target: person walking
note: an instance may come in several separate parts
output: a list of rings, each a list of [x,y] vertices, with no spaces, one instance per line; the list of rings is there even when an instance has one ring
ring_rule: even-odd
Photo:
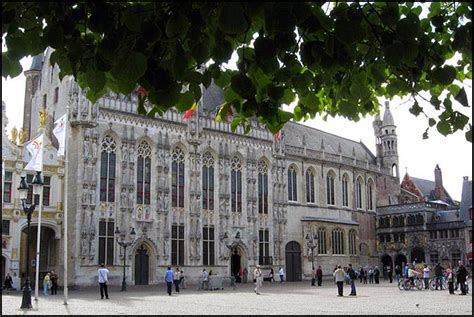
[[[313,266],[311,273],[311,286],[315,286],[316,276],[316,271],[314,267]]]
[[[181,289],[186,289],[185,284],[184,273],[182,269],[180,272],[180,281],[179,285]]]
[[[417,273],[415,270],[413,265],[412,264],[409,268],[408,273],[408,277],[410,280],[412,286],[415,286],[414,281],[415,277]]]
[[[379,284],[380,271],[378,267],[379,266],[375,266],[374,273],[374,278],[375,284]]]
[[[283,283],[284,279],[284,271],[282,267],[279,267],[279,271],[280,283]]]
[[[350,280],[351,290],[351,294],[350,292],[349,296],[356,296],[356,292],[355,281],[357,278],[356,273],[352,267],[352,264],[349,264],[348,273]]]
[[[270,283],[275,282],[274,276],[274,272],[273,268],[270,268],[269,279],[269,281]]]
[[[402,277],[407,278],[408,276],[408,272],[409,266],[408,268],[408,263],[406,264],[402,263]]]
[[[50,277],[51,281],[51,295],[53,295],[57,294],[58,284],[58,276],[53,269],[50,273],[51,273]]]
[[[361,267],[360,266],[359,275],[360,283],[362,283],[364,278],[364,269]]]
[[[442,291],[443,289],[443,267],[439,264],[441,263],[437,263],[437,264],[434,270],[435,272],[436,286],[436,290],[438,290],[438,285]]]
[[[172,293],[172,286],[174,279],[174,274],[170,266],[168,266],[167,270],[165,273],[165,281],[167,285],[167,291],[169,295],[170,297]]]
[[[209,289],[209,275],[205,268],[204,267],[201,277],[202,281],[200,285],[199,289]],[[204,285],[206,285],[206,288],[204,288]]]
[[[177,267],[175,271],[173,280],[174,282],[176,294],[177,293],[181,292],[180,291],[179,285],[181,280],[180,277],[181,276],[180,273],[179,267]]]
[[[45,296],[49,295],[48,292],[51,287],[51,282],[50,275],[49,271],[45,276],[43,280],[43,292]]]
[[[392,283],[393,281],[393,277],[392,266],[388,266],[387,269],[387,273],[389,281],[389,283]]]
[[[449,294],[455,294],[454,291],[454,274],[451,266],[450,265],[446,271],[447,275],[448,283]]]
[[[13,288],[13,282],[12,278],[8,272],[5,277],[4,283],[4,287],[3,288],[8,291],[9,290]]]
[[[369,267],[368,276],[369,280],[369,284],[373,284],[374,280],[374,272],[372,267]]]
[[[467,293],[467,277],[468,273],[466,269],[463,264],[460,264],[457,273],[457,278],[460,284],[461,292],[462,293],[458,295],[466,295]]]
[[[368,276],[368,272],[367,268],[364,268],[363,271],[363,284],[367,284]]]
[[[398,265],[396,265],[395,268],[395,276],[398,284],[400,279],[401,278],[402,272],[402,270],[400,266]]]
[[[339,264],[336,268],[336,269],[333,274],[337,286],[338,292],[338,296],[343,296],[343,292],[344,276],[344,272],[340,265]]]
[[[260,269],[260,265],[256,265],[256,267],[254,271],[254,279],[256,280],[255,284],[256,286],[254,290],[257,295],[260,295],[260,293],[259,291],[262,285],[262,273]]]
[[[105,298],[107,299],[109,299],[107,287],[109,270],[106,268],[104,264],[101,264],[100,268],[98,270],[98,281],[100,288],[101,299],[103,299],[104,297],[104,292],[105,294]]]
[[[318,287],[319,286],[321,286],[322,282],[322,271],[321,266],[318,266],[318,268],[316,272],[317,280]]]
[[[425,287],[425,289],[429,289],[430,270],[430,269],[427,264],[424,264],[423,272],[423,276]]]

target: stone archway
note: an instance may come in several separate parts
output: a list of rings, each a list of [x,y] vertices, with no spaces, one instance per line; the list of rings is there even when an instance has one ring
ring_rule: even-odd
[[[401,253],[400,253],[396,255],[395,260],[395,265],[397,265],[401,267],[402,267],[402,264],[406,264],[407,263],[407,259],[405,255]]]
[[[135,250],[135,254],[134,258],[135,264],[135,270],[134,274],[135,280],[135,285],[149,285],[149,278],[150,260],[149,251],[147,247],[143,244]]]
[[[393,264],[391,256],[387,254],[384,254],[381,258],[382,267],[383,277],[386,278],[387,278],[387,273],[390,268],[393,273]]]
[[[295,241],[291,241],[287,243],[285,249],[286,271],[286,281],[301,281],[302,275],[301,252],[301,247],[299,243]]]
[[[235,277],[237,283],[243,282],[241,280],[241,274],[246,267],[248,271],[247,264],[247,254],[245,248],[241,245],[237,243],[236,243],[232,245],[231,244],[230,252],[231,250],[230,261],[230,275]]]
[[[425,263],[425,253],[422,247],[415,247],[411,250],[410,257],[411,255],[411,259],[412,263],[414,261],[417,263]]]
[[[154,284],[162,281],[157,276],[157,246],[153,241],[148,238],[141,237],[134,241],[129,252],[127,249],[127,262],[131,263],[130,274],[133,280],[131,281],[136,285],[147,285]]]

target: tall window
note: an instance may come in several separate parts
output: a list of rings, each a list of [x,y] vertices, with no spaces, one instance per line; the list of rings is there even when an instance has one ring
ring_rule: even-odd
[[[98,237],[99,239],[99,264],[103,263],[107,265],[113,265],[114,245],[114,221],[99,221],[99,233]]]
[[[291,201],[297,201],[297,174],[296,170],[294,166],[290,166],[288,170],[288,200]]]
[[[233,156],[231,163],[231,212],[242,212],[242,165],[238,156]]]
[[[330,205],[335,205],[335,190],[334,183],[335,177],[333,173],[329,172],[327,175],[326,180],[326,184],[327,200],[327,204]]]
[[[214,227],[206,226],[204,226],[203,229],[203,265],[208,266],[212,266],[215,264],[214,257],[215,251],[214,231]]]
[[[59,87],[56,87],[54,93],[54,103],[56,104],[58,102],[59,94]]]
[[[46,108],[47,104],[47,94],[44,94],[43,97],[43,108]]]
[[[151,148],[149,144],[143,141],[139,144],[137,152],[138,153],[137,164],[137,204],[142,204],[149,205],[151,198],[150,191],[151,193]]]
[[[263,229],[259,230],[259,264],[262,265],[266,265],[270,264],[271,261],[269,257],[269,230],[267,229]]]
[[[174,148],[172,155],[172,207],[184,207],[184,184],[185,180],[184,169],[185,171],[184,164],[184,155],[183,151],[179,148]]]
[[[268,214],[268,174],[267,176],[268,170],[267,166],[264,161],[260,161],[258,164],[258,169],[257,167],[258,173],[258,210],[260,214]]]
[[[2,220],[2,235],[10,235],[10,220]]]
[[[3,201],[7,203],[11,203],[12,185],[12,172],[5,172],[4,176]]]
[[[100,201],[107,202],[115,202],[115,188],[116,154],[116,143],[114,139],[110,135],[106,135],[103,140],[101,146],[101,159],[100,182]]]
[[[214,210],[214,159],[212,155],[208,152],[203,155],[202,178],[202,208],[206,210]]]
[[[312,170],[308,169],[306,172],[306,199],[308,203],[315,203],[315,189],[314,174]]]
[[[318,229],[318,253],[321,254],[327,254],[327,248],[326,233],[326,229],[322,227]]]
[[[368,187],[368,210],[373,210],[373,189],[374,187],[372,182],[370,180]]]
[[[361,178],[358,178],[356,184],[356,203],[358,209],[362,209],[362,194],[363,182]]]
[[[351,255],[355,255],[356,253],[356,231],[352,229],[352,230],[349,231],[349,254]]]
[[[344,174],[342,178],[342,206],[347,207],[349,206],[348,193],[348,178],[347,174]]]
[[[171,264],[173,265],[177,265],[181,266],[184,265],[184,225],[173,225],[172,228],[172,235],[171,258]]]
[[[332,232],[332,253],[335,254],[344,254],[344,235],[342,229],[334,229]]]
[[[43,206],[49,206],[50,202],[50,197],[51,177],[49,176],[44,176],[43,179]],[[31,204],[32,203],[33,191],[32,181],[34,176],[31,174],[27,174],[26,180],[29,186],[28,194],[27,195],[27,204]],[[39,195],[34,198],[36,199],[35,200],[34,202],[37,206],[39,203]]]

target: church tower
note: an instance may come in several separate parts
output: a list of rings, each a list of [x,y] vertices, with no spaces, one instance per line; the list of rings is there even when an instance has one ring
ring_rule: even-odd
[[[32,65],[29,70],[25,71],[24,74],[26,78],[25,93],[24,105],[23,120],[23,129],[25,133],[25,141],[30,140],[32,133],[34,134],[37,131],[31,131],[31,122],[32,116],[35,112],[35,109],[32,109],[33,105],[33,98],[40,85],[41,71],[42,66],[44,57],[42,53],[38,55],[33,57]]]
[[[377,164],[384,168],[389,168],[391,171],[391,176],[399,178],[399,168],[397,144],[397,139],[396,128],[388,101],[385,104],[385,110],[383,120],[380,120],[380,116],[378,114],[373,123],[374,132],[376,139],[376,150]]]

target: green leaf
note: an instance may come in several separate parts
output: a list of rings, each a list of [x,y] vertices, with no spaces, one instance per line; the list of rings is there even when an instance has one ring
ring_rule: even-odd
[[[178,102],[176,105],[176,109],[181,112],[183,112],[191,108],[194,102],[194,96],[192,92],[191,91],[187,91],[186,93],[180,94]]]
[[[233,90],[243,98],[248,99],[254,98],[256,93],[255,87],[254,86],[251,80],[244,74],[239,72],[231,78],[231,86]]]
[[[416,116],[418,116],[422,111],[423,113],[423,108],[419,106],[418,102],[415,100],[414,106],[410,107],[409,112]]]
[[[248,27],[248,23],[245,17],[245,15],[241,5],[238,3],[233,2],[229,2],[224,5],[220,14],[218,22],[219,23],[219,27],[224,33],[229,34],[240,34],[245,32]]]
[[[463,88],[456,94],[455,99],[457,101],[462,105],[465,107],[469,107],[467,96],[467,95],[464,88]]]
[[[431,127],[435,125],[436,124],[436,120],[432,118],[430,118],[429,121],[429,126]]]
[[[239,124],[241,123],[242,119],[240,116],[235,116],[237,117],[234,117],[231,123],[231,128],[232,132],[235,132]]]
[[[472,127],[469,129],[470,130],[465,132],[465,137],[467,141],[472,143]]]
[[[446,136],[451,133],[451,128],[450,124],[446,121],[444,120],[440,120],[437,125],[437,128],[438,132],[445,136]]]
[[[165,32],[166,36],[169,38],[173,38],[179,35],[184,35],[187,31],[189,27],[189,23],[186,17],[183,15],[179,13],[173,13],[166,23]]]
[[[455,67],[448,65],[447,65],[442,68],[437,68],[431,73],[432,81],[435,83],[446,85],[450,84],[456,77],[456,71]]]
[[[118,58],[110,73],[118,80],[130,83],[136,83],[145,73],[147,69],[147,58],[144,54],[137,52],[131,52],[128,54],[126,54]]]
[[[19,61],[17,60],[11,60],[8,55],[7,52],[2,52],[2,75],[5,79],[9,75],[11,79],[21,74],[23,69]]]
[[[99,71],[96,71],[90,68],[89,68],[85,75],[87,83],[91,90],[95,93],[96,93],[100,91],[105,87],[106,81],[106,77],[104,73]]]

